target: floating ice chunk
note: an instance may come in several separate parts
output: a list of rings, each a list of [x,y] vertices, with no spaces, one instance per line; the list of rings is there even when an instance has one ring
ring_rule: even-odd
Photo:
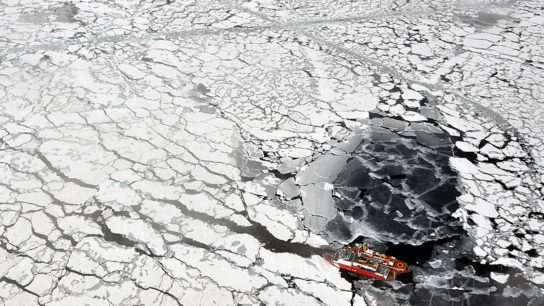
[[[496,244],[502,248],[506,248],[512,244],[510,242],[503,239],[500,239],[496,241]]]
[[[57,279],[50,275],[41,274],[37,274],[33,279],[31,283],[25,288],[29,290],[30,291],[36,293],[39,295],[43,295],[50,290],[53,286],[53,284],[56,280]]]
[[[237,214],[232,214],[228,219],[234,222],[238,225],[241,226],[248,227],[252,225],[244,216]]]
[[[368,304],[366,302],[364,297],[358,294],[356,294],[353,299],[353,305],[356,306],[368,306]]]
[[[474,198],[475,199],[473,195],[469,193],[466,193],[457,198],[459,199],[458,200],[464,203],[470,203],[474,202]]]
[[[404,106],[400,104],[393,105],[395,106],[390,107],[389,112],[394,115],[401,116],[405,111],[405,110]]]
[[[313,162],[306,168],[297,174],[296,179],[296,183],[300,185],[304,185],[309,184],[320,182],[333,182],[346,163],[349,158],[349,155],[325,155],[321,156]]]
[[[425,97],[416,91],[408,89],[403,90],[402,98],[404,99],[407,100],[415,100],[419,101],[423,99]]]
[[[308,281],[300,279],[294,281],[300,290],[318,298],[326,305],[350,305],[350,302],[352,294],[351,291],[340,291],[333,288],[322,282]]]
[[[522,251],[525,252],[526,252],[532,249],[533,248],[531,244],[528,244],[530,243],[526,240],[523,240],[522,245]]]
[[[270,205],[263,204],[250,207],[253,209],[248,209],[248,214],[252,220],[265,226],[270,233],[279,239],[283,240],[287,240],[292,237],[294,229],[297,229],[298,220],[294,215],[282,209],[277,208]]]
[[[429,263],[432,268],[436,269],[440,267],[442,263],[442,260],[438,259],[437,260],[431,261]]]
[[[78,244],[77,249],[86,253],[93,253],[94,260],[102,262],[110,262],[114,261],[119,262],[133,262],[135,258],[139,256],[135,249],[121,246],[114,242],[104,241],[102,237],[94,237],[90,236],[82,239]]]
[[[206,282],[203,290],[197,287],[193,287],[189,288],[185,287],[178,287],[180,291],[184,292],[183,300],[175,301],[162,300],[162,304],[167,304],[167,301],[171,304],[191,305],[198,300],[201,305],[238,305],[255,304],[254,300],[250,300],[246,302],[243,300],[238,300],[236,303],[233,299],[233,293],[226,289],[218,286],[210,280],[207,284]],[[194,292],[195,295],[185,294],[188,292]],[[156,300],[149,303],[149,304],[153,304]],[[173,288],[169,290],[175,290],[178,288]]]
[[[153,221],[158,222],[164,224],[176,224],[177,222],[176,220],[183,216],[180,210],[175,206],[171,204],[154,201],[145,199],[141,204],[140,213],[150,217]]]
[[[502,151],[506,156],[513,157],[522,157],[526,156],[526,154],[524,150],[521,147],[519,143],[510,141],[508,144]]]
[[[316,234],[310,232],[309,235],[309,236],[305,243],[311,246],[317,247],[321,247],[329,244],[328,243],[323,237],[322,237]]]
[[[496,281],[502,284],[505,284],[507,281],[509,277],[509,275],[508,274],[504,274],[492,272],[491,271],[490,276],[491,278]]]
[[[533,231],[540,232],[543,228],[544,222],[542,222],[536,219],[532,219],[528,221],[528,225],[531,230]]]
[[[506,161],[498,162],[497,165],[500,168],[508,171],[517,172],[521,172],[528,171],[529,169],[526,164],[518,160],[510,160]]]
[[[99,184],[108,178],[110,167],[106,165],[110,162],[115,160],[115,155],[107,151],[96,145],[86,145],[72,142],[53,140],[42,143],[40,150],[43,155],[53,166],[60,170],[69,177],[78,179],[89,184]],[[82,119],[79,115],[76,118]]]
[[[478,168],[468,160],[469,159],[463,158],[452,157],[448,160],[450,161],[450,165],[457,171],[461,173],[463,173],[474,174],[479,173]]]
[[[534,241],[539,244],[544,244],[544,235],[542,234],[537,234],[533,236]]]
[[[539,25],[543,25],[544,23],[544,16],[536,16],[532,17],[526,21],[523,21],[523,22],[522,26],[531,25],[537,24]]]
[[[473,250],[474,250],[475,255],[477,255],[479,257],[483,257],[487,256],[487,253],[479,246],[475,246]]]
[[[13,148],[21,146],[26,143],[30,141],[32,138],[30,134],[18,134],[16,135],[9,135],[2,138],[3,141],[11,147]]]
[[[271,186],[276,186],[280,183],[280,179],[272,179],[265,177],[261,177],[261,179],[255,179],[251,181],[245,182],[238,182],[239,187],[247,193],[263,196],[267,196],[272,197],[276,193],[277,189]]]
[[[312,155],[312,150],[309,148],[303,148],[289,147],[287,148],[282,148],[278,150],[278,153],[282,156],[287,156],[293,158],[304,158],[308,157]]]
[[[458,130],[463,132],[474,131],[479,131],[483,129],[482,127],[476,124],[457,117],[452,116],[447,114],[444,114],[447,123],[454,128]]]
[[[178,49],[177,45],[172,41],[166,40],[157,40],[153,42],[150,47],[152,49],[159,49],[163,50],[174,51]]]
[[[302,158],[298,159],[292,159],[288,157],[285,157],[281,159],[281,163],[278,168],[278,171],[283,174],[287,173],[291,173],[299,170],[303,165],[305,161]]]
[[[475,39],[486,40],[494,43],[500,41],[502,38],[502,36],[494,34],[483,32],[479,33],[477,33],[466,36],[466,38]]]
[[[95,196],[101,203],[116,204],[126,206],[131,206],[139,204],[141,200],[138,194],[132,189],[127,185],[111,180],[105,180],[100,186],[98,192]]]
[[[535,257],[531,259],[529,265],[533,267],[540,268],[544,268],[544,258],[541,256],[539,257]],[[540,253],[541,254],[541,250]]]
[[[481,199],[477,198],[475,203],[473,204],[469,204],[465,205],[465,209],[473,211],[481,215],[492,218],[496,218],[498,215],[498,213],[495,207],[495,204],[489,202]]]
[[[412,111],[408,111],[406,112],[405,112],[401,115],[404,120],[411,122],[418,122],[425,121],[428,119],[416,112]]]
[[[72,235],[76,233],[81,233],[91,235],[101,235],[102,232],[99,226],[90,220],[85,218],[84,216],[73,215],[57,219],[58,224],[59,228],[61,228],[64,233],[68,235]]]
[[[346,95],[342,101],[334,103],[332,103],[333,107],[338,111],[371,111],[375,109],[379,101],[379,98],[369,94],[363,93],[353,93],[355,94]]]
[[[429,57],[434,55],[432,51],[427,43],[416,43],[418,44],[411,45],[411,53]]]
[[[312,215],[316,215],[331,219],[335,216],[337,212],[334,205],[334,201],[332,197],[332,192],[324,188],[326,186],[320,186],[312,184],[301,187],[302,201],[303,199],[304,206]]]
[[[377,124],[372,124],[375,125],[381,125],[386,128],[395,130],[396,131],[401,131],[405,130],[409,123],[404,121],[391,118],[382,118],[384,119],[380,119],[383,123],[378,122]],[[375,120],[377,119],[373,119],[373,121]],[[362,137],[365,138],[367,137]]]
[[[509,250],[508,249],[500,248],[494,248],[493,250],[496,255],[500,257],[501,256],[507,256],[509,252]]]
[[[32,229],[31,224],[28,220],[20,217],[15,224],[8,228],[4,235],[10,243],[17,246],[20,245],[29,239],[32,233]]]
[[[242,194],[244,201],[244,203],[248,206],[252,206],[260,204],[263,201],[261,197],[257,196],[257,195],[250,192],[246,192]]]
[[[476,235],[479,238],[483,238],[488,234],[489,230],[493,230],[493,227],[489,219],[482,215],[478,214],[473,214],[469,217],[478,225]]]
[[[35,268],[32,259],[28,258],[24,258],[15,265],[16,266],[11,267],[6,276],[10,279],[15,281],[21,285],[24,286],[28,285],[32,280],[34,276],[32,272]]]
[[[542,273],[536,272],[538,273],[534,273],[533,277],[531,279],[534,283],[539,284],[544,284],[544,273]]]
[[[481,171],[481,172],[494,176],[513,176],[513,174],[509,172],[503,170],[499,168],[495,165],[490,163],[481,163],[477,166]]]
[[[48,304],[58,306],[62,306],[83,305],[106,306],[112,305],[108,300],[100,298],[94,298],[83,295],[79,295],[77,296],[61,296],[57,299],[48,303]]]
[[[50,203],[52,202],[52,200],[49,195],[40,190],[40,191],[25,193],[20,193],[17,197],[17,201],[25,202],[35,204],[41,206],[45,206]]]
[[[492,46],[494,44],[490,41],[481,39],[474,39],[466,37],[463,42],[464,45],[468,47],[476,48],[481,49],[486,49]]]
[[[146,179],[142,179],[130,185],[132,188],[140,191],[144,193],[147,193],[156,198],[163,199],[178,199],[180,194],[183,189],[178,186],[168,185],[161,182],[145,180]]]
[[[348,136],[344,141],[336,145],[334,149],[330,151],[336,151],[336,149],[339,149],[344,151],[340,153],[352,153],[358,146],[361,142],[364,137],[362,133],[363,132],[359,130],[352,132],[354,133]]]
[[[498,159],[504,159],[504,155],[501,150],[492,145],[488,143],[483,147],[480,150],[481,153],[491,158]]]
[[[420,103],[418,101],[412,100],[406,100],[402,103],[409,108],[418,108],[420,107]]]
[[[459,131],[455,129],[449,127],[442,124],[439,124],[439,127],[446,131],[449,135],[457,137],[461,136],[460,135]]]
[[[463,141],[457,141],[455,144],[456,147],[465,152],[478,152],[479,150],[479,148],[470,143]]]
[[[225,205],[236,211],[242,211],[245,209],[242,201],[238,195],[234,194],[229,194],[225,199]]]
[[[100,263],[95,260],[93,256],[94,254],[90,252],[84,252],[80,250],[76,249],[72,253],[68,260],[67,267],[77,271],[83,273],[93,274],[99,277],[103,277],[107,272],[105,266],[101,266]],[[61,282],[59,284],[71,282],[67,279],[62,278]],[[84,286],[88,286],[90,284],[81,284]]]
[[[324,229],[329,219],[325,218],[321,216],[311,215],[308,211],[304,211],[303,215],[304,217],[303,224],[309,228],[315,231],[320,231]]]
[[[125,64],[121,64],[118,66],[119,70],[129,78],[137,80],[138,79],[145,77],[145,73],[144,73],[134,66],[127,64],[123,63]]]
[[[20,56],[19,58],[21,62],[29,64],[35,66],[33,65],[37,65],[44,56],[43,54],[35,53],[31,54],[25,54]]]
[[[289,288],[287,289],[281,289],[275,286],[269,286],[259,292],[258,298],[265,304],[284,305],[315,305],[319,304],[317,300],[297,290]]]
[[[517,268],[523,271],[525,270],[523,265],[518,261],[517,260],[512,258],[507,258],[503,257],[493,262],[490,263],[493,265],[500,265]]]
[[[284,196],[288,199],[292,199],[300,194],[300,191],[298,187],[295,183],[295,182],[294,178],[289,178],[281,183],[278,187],[278,193]]]
[[[305,243],[307,240],[309,235],[309,231],[296,229],[298,230],[295,230],[294,236],[291,240],[292,243]],[[327,244],[326,242],[325,244]]]
[[[176,69],[171,67],[172,66],[161,64],[162,63],[157,63],[152,66],[152,72],[159,76],[160,77],[170,79],[178,79],[182,74],[181,72]]]
[[[179,59],[171,52],[167,50],[150,49],[146,54],[145,56],[153,61],[157,63],[161,63],[173,67],[180,67],[181,65]]]
[[[246,23],[248,23],[251,19],[251,14],[243,12],[240,12],[236,14],[231,15],[233,16],[231,17],[214,23],[214,27],[225,29],[241,26]]]
[[[497,147],[502,147],[505,143],[507,139],[504,136],[504,135],[497,133],[493,133],[495,134],[492,134],[486,138],[487,141]]]
[[[30,221],[31,221],[34,232],[44,235],[48,236],[56,227],[51,218],[50,218],[42,211],[38,211],[34,213],[33,213],[31,218]]]

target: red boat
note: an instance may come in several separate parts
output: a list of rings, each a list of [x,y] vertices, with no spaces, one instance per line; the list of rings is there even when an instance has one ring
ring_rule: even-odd
[[[366,243],[360,248],[345,247],[337,252],[325,252],[324,256],[327,261],[338,268],[362,275],[382,280],[392,280],[396,279],[397,274],[409,273],[410,269],[406,263],[396,259],[395,257],[388,257],[383,254],[375,252],[367,247]]]

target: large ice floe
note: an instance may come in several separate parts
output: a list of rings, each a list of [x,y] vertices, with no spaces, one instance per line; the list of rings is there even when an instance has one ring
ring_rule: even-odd
[[[544,301],[544,129],[543,116],[544,11],[539,1],[476,0],[472,1],[405,0],[307,1],[268,0],[140,1],[52,1],[0,0],[0,305],[249,305],[542,305]],[[337,270],[322,258],[323,251],[360,241],[409,263],[413,274],[390,282],[361,278]]]

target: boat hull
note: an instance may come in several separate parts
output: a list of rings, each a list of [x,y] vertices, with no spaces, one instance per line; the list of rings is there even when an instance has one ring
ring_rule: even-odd
[[[391,272],[393,273],[387,277],[389,278],[385,278],[374,273],[374,272],[362,269],[356,267],[343,264],[331,261],[332,260],[327,260],[330,264],[341,269],[348,271],[365,276],[381,280],[392,280],[396,278],[395,272]]]

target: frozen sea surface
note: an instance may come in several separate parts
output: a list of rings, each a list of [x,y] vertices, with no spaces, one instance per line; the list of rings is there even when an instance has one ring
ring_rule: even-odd
[[[0,0],[0,305],[398,305],[544,305],[544,72],[544,8],[541,1],[330,0],[74,1]],[[361,240],[410,264],[413,273],[392,282],[375,281],[338,271],[321,257],[323,251]]]

